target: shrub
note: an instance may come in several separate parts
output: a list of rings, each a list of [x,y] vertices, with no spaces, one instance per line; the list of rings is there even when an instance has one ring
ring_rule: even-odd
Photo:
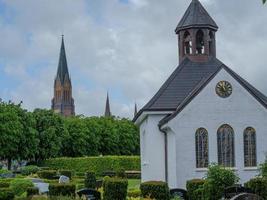
[[[141,192],[140,189],[136,189],[128,191],[127,196],[133,198],[137,198],[141,196]]]
[[[167,183],[159,181],[150,181],[148,182],[142,183],[140,186],[141,193],[143,198],[149,197],[153,199],[160,200],[169,200],[170,198],[169,188]]]
[[[256,194],[267,199],[267,179],[265,178],[253,178],[255,179],[251,179],[249,182],[245,183],[245,187],[249,188],[250,189]]]
[[[0,188],[8,188],[10,185],[10,180],[2,179],[0,179]]]
[[[141,172],[139,171],[126,171],[126,175],[127,179],[141,179]]]
[[[22,175],[26,175],[26,176],[31,174],[35,174],[36,173],[40,170],[39,167],[38,167],[34,165],[28,165],[30,166],[26,166],[21,169],[21,173]]]
[[[41,171],[37,172],[37,173],[40,178],[47,179],[55,179],[53,178],[57,175],[57,171],[55,170],[45,170]]]
[[[122,168],[121,168],[117,170],[116,173],[116,177],[121,178],[126,178],[126,174],[124,169]]]
[[[15,179],[10,182],[10,187],[15,194],[19,196],[25,192],[26,192],[29,187],[33,187],[34,186],[32,182],[32,181],[25,179]]]
[[[88,188],[95,189],[96,187],[96,174],[94,172],[90,172],[88,171],[85,176],[84,184],[86,188]]]
[[[0,188],[0,200],[13,200],[15,196],[14,192],[10,189],[6,188],[2,188],[1,190]]]
[[[85,177],[85,172],[76,172],[75,175],[77,177]]]
[[[31,197],[32,196],[40,194],[39,193],[39,189],[36,187],[30,187],[28,188],[27,189],[27,197]]]
[[[74,184],[50,184],[49,187],[49,195],[52,196],[75,196],[75,189],[76,189]]]
[[[88,169],[95,172],[97,176],[102,176],[103,172],[111,170],[113,171],[117,171],[119,169],[123,168],[126,170],[132,171],[132,170],[136,171],[140,171],[140,157],[138,156],[105,156],[101,157],[92,157],[70,158],[59,158],[49,159],[45,161],[44,161],[43,165],[55,169],[63,169],[75,171],[84,172],[88,171]]]
[[[205,182],[205,180],[201,179],[195,179],[187,181],[186,186],[186,187],[188,194],[188,198],[191,200],[197,200],[201,199],[201,195],[199,198],[199,188],[200,190],[203,186]]]
[[[229,187],[232,186],[237,183],[239,179],[235,173],[232,170],[224,168],[220,166],[216,165],[211,165],[208,170],[207,175],[207,177],[203,186],[203,194],[205,195],[205,199],[210,200],[215,199],[219,199],[223,196],[225,187]]]
[[[264,162],[266,163],[261,164],[260,167],[260,175],[263,177],[267,178],[267,161]]]
[[[67,176],[70,180],[72,177],[72,171],[68,170],[60,170],[59,173],[60,175]]]
[[[4,169],[0,169],[0,175],[3,174],[13,173],[11,171]]]
[[[125,179],[113,178],[109,178],[105,180],[103,185],[104,185],[103,191],[104,189],[104,195],[103,193],[104,200],[126,200],[127,195],[128,181]]]

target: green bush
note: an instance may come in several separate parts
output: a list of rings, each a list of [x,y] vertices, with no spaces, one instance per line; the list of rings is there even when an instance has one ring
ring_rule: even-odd
[[[28,165],[30,166],[26,166],[21,169],[21,174],[23,175],[27,175],[25,176],[37,173],[40,169],[38,169],[40,168],[34,165]]]
[[[60,170],[59,173],[60,175],[67,176],[70,180],[72,177],[72,171],[70,170]]]
[[[103,187],[104,192],[103,194],[104,200],[126,200],[127,195],[128,181],[125,179],[113,178],[109,178],[105,180],[103,186],[104,184],[104,189]]]
[[[147,182],[141,183],[140,188],[142,196],[142,197],[146,198],[147,197],[158,200],[169,200],[170,198],[169,188],[167,183],[159,181],[151,181]]]
[[[84,183],[85,187],[88,188],[95,189],[96,187],[96,174],[93,172],[86,172]]]
[[[50,184],[49,187],[49,195],[52,196],[75,196],[75,192],[76,186],[73,184]]]
[[[126,178],[126,176],[125,169],[121,168],[117,170],[116,173],[116,177],[121,178]]]
[[[76,172],[75,175],[77,177],[85,177],[85,172]]]
[[[201,195],[199,198],[199,188],[200,190],[203,186],[205,182],[205,180],[201,179],[195,179],[187,181],[186,186],[186,187],[188,194],[188,198],[191,200],[197,200],[201,199]]]
[[[266,163],[261,164],[260,167],[260,175],[263,177],[267,178],[267,161],[264,162]]]
[[[0,169],[0,175],[2,174],[13,173],[11,171],[4,169]]]
[[[0,200],[13,200],[15,196],[14,192],[10,189],[8,188],[1,188],[0,191]]]
[[[27,197],[31,197],[32,196],[40,194],[39,193],[39,189],[36,187],[30,187],[28,188],[27,189]]]
[[[10,181],[12,180],[0,179],[0,188],[8,188],[10,185]]]
[[[128,191],[127,196],[132,198],[136,198],[141,197],[141,193],[140,189],[136,189]]]
[[[37,174],[40,178],[47,179],[55,179],[53,178],[57,175],[57,171],[55,170],[45,170],[37,172]]]
[[[208,200],[219,199],[223,196],[225,188],[232,186],[238,182],[240,180],[239,179],[235,173],[231,170],[217,165],[211,165],[208,170],[207,175],[207,177],[203,186],[203,192],[205,200]]]
[[[25,192],[26,192],[29,187],[34,187],[33,183],[32,182],[32,181],[25,179],[15,179],[10,182],[10,187],[15,194],[19,196]]]
[[[256,194],[266,199],[267,199],[267,179],[265,178],[253,178],[255,179],[251,179],[249,182],[245,183],[245,187],[249,188],[250,189]]]
[[[116,171],[122,168],[128,171],[140,171],[140,157],[138,156],[104,156],[102,157],[92,157],[70,158],[59,158],[49,159],[45,161],[44,161],[43,165],[55,169],[63,169],[75,171],[84,172],[84,173],[89,170],[95,172],[97,176],[102,176],[103,172],[111,170]]]

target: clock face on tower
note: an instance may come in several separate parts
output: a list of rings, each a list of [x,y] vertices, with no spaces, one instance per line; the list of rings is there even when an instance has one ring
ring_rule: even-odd
[[[225,81],[220,81],[216,86],[216,91],[217,95],[223,98],[225,98],[229,97],[232,93],[233,89],[232,90],[232,86],[229,82]]]

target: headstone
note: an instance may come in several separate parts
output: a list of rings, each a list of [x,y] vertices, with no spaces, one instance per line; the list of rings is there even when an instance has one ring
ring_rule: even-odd
[[[65,176],[61,175],[63,176],[60,176],[59,181],[60,184],[68,184],[70,181],[69,177]]]
[[[43,180],[39,179],[38,179],[32,178],[34,179],[30,179],[33,183],[35,187],[39,189],[39,193],[42,194],[48,194],[49,190],[49,184],[44,182]]]
[[[78,191],[77,192],[78,195],[81,199],[83,195],[84,196],[85,196],[87,200],[101,200],[101,193],[95,190],[92,189],[88,189],[84,188],[86,189],[82,189]]]
[[[178,189],[172,189],[170,190],[170,194],[172,198],[178,197],[184,200],[187,200],[187,191],[186,190],[177,188]]]
[[[237,195],[231,199],[229,200],[262,200],[264,199],[254,194],[244,193],[241,194]]]

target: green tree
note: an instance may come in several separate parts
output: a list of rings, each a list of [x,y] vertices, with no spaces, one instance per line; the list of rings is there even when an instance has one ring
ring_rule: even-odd
[[[37,145],[38,150],[35,155],[35,161],[37,162],[41,161],[45,159],[56,157],[61,155],[60,150],[62,146],[62,139],[66,132],[64,128],[63,118],[59,115],[55,113],[51,110],[36,109],[33,113],[36,122],[35,124],[35,128],[37,131],[37,136],[39,141],[38,146]]]
[[[263,0],[264,5],[265,4],[267,0]]]
[[[65,129],[66,127],[67,132],[63,138],[63,145],[62,152],[63,156],[72,157],[85,156],[91,156],[98,155],[97,147],[98,141],[98,140],[95,134],[89,130],[86,121],[83,117],[79,116],[76,117],[64,118]]]

